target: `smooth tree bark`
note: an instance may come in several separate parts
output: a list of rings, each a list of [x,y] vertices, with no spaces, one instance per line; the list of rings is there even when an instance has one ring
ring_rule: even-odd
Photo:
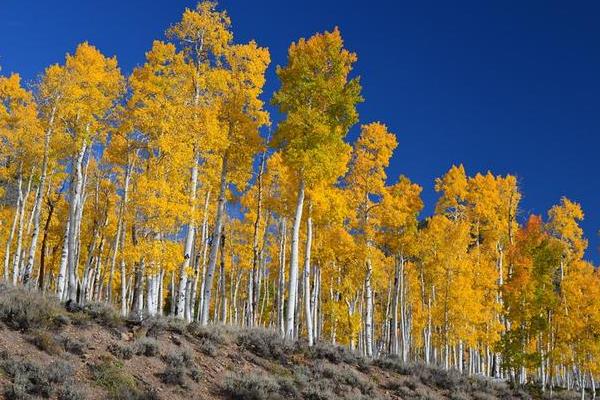
[[[222,231],[220,245],[220,280],[221,308],[220,323],[227,323],[227,307],[228,309],[227,300],[226,282],[225,263],[225,232],[223,228]]]
[[[67,283],[67,300],[72,301],[77,301],[77,270],[78,240],[79,228],[81,225],[81,214],[83,203],[84,178],[83,165],[84,160],[87,150],[87,142],[84,142],[73,162],[73,168],[71,186],[71,193],[69,205],[69,228],[67,238],[67,274],[68,278]]]
[[[123,191],[123,195],[120,202],[117,223],[117,229],[114,240],[109,276],[107,286],[107,294],[106,298],[110,303],[112,300],[112,288],[114,273],[116,267],[116,263],[119,252],[122,250],[124,244],[125,226],[124,216],[129,194],[129,186],[131,178],[131,173],[133,166],[128,157],[125,169]]]
[[[46,262],[45,263],[46,258],[48,237],[50,224],[54,213],[55,207],[55,202],[49,199],[48,202],[48,212],[44,226],[43,233],[41,248],[40,253],[40,266],[38,280],[38,287],[42,292],[45,291],[45,278],[46,272],[45,268]]]
[[[371,283],[372,275],[372,269],[371,260],[367,258],[367,270],[365,280],[365,308],[364,339],[365,353],[367,357],[373,357],[373,302],[372,281]]]
[[[32,274],[40,228],[40,219],[42,200],[44,194],[49,158],[49,150],[50,140],[53,130],[56,111],[56,105],[52,109],[49,117],[48,126],[45,132],[44,139],[44,145],[43,156],[40,179],[36,196],[33,208],[34,209],[33,220],[33,230],[31,236],[29,252],[23,275],[23,285],[28,286]]]
[[[15,207],[15,211],[8,238],[6,243],[4,265],[4,280],[9,281],[10,259],[11,249],[12,243],[19,219],[21,205],[23,201],[22,196],[22,184],[23,182],[22,165],[19,168],[17,183],[17,189],[18,193],[17,200]]]
[[[256,182],[257,192],[256,196],[257,200],[256,215],[253,226],[253,254],[251,278],[249,281],[248,289],[249,305],[249,325],[252,326],[256,323],[256,310],[259,296],[258,283],[259,249],[259,228],[262,215],[262,195],[263,189],[262,180],[265,167],[266,155],[266,151],[264,151],[261,157],[261,161]]]
[[[18,211],[19,218],[18,222],[17,237],[16,247],[13,259],[13,285],[17,285],[21,276],[22,252],[22,248],[24,225],[24,218],[27,201],[31,190],[33,175],[33,170],[29,177],[27,186],[24,193],[21,191],[19,192],[20,202],[20,207]]]
[[[210,196],[210,189],[206,192],[203,213],[203,219],[200,232],[200,241],[199,246],[196,250],[194,260],[194,277],[189,300],[190,304],[190,316],[193,320],[197,314],[196,301],[200,276],[200,271],[202,268],[202,279],[205,271],[206,254],[208,230],[208,211]]]
[[[399,301],[400,293],[400,279],[399,262],[397,256],[395,260],[394,279],[393,295],[392,306],[392,318],[390,330],[390,340],[391,344],[389,349],[390,353],[395,355],[399,354],[398,326]]]
[[[298,277],[299,240],[300,229],[302,216],[305,192],[305,184],[303,179],[301,178],[299,183],[298,194],[292,233],[291,246],[290,267],[288,283],[288,292],[286,316],[285,338],[294,340],[295,335],[295,315],[297,303]]]
[[[186,294],[188,278],[187,277],[187,270],[190,266],[195,234],[195,225],[194,216],[196,205],[196,198],[198,175],[198,156],[197,153],[194,157],[194,161],[191,174],[190,199],[190,219],[188,222],[188,228],[185,241],[184,254],[184,258],[179,271],[179,279],[177,296],[175,312],[175,316],[179,318],[184,318],[185,314]]]
[[[279,265],[277,291],[277,321],[280,332],[283,337],[285,334],[284,305],[285,279],[286,251],[286,241],[287,235],[286,218],[282,216],[280,223],[279,236],[280,234],[279,249]]]
[[[209,318],[210,304],[212,287],[217,261],[225,211],[227,180],[227,168],[228,158],[226,153],[223,159],[217,207],[209,257],[204,286],[204,291],[200,322],[203,325],[208,324]]]
[[[57,296],[59,300],[63,301],[66,295],[67,281],[67,269],[68,247],[68,241],[70,226],[69,216],[65,225],[65,232],[63,236],[63,241],[58,275],[57,280]]]
[[[312,347],[314,343],[313,320],[314,316],[312,315],[311,302],[310,276],[311,266],[311,260],[312,232],[313,226],[312,228],[311,206],[309,202],[308,211],[306,240],[303,283],[304,291],[304,296],[305,318],[307,333],[308,345]]]
[[[128,201],[130,181],[133,167],[133,162],[128,161],[125,172],[124,185],[124,190],[121,205],[122,203],[121,212],[121,230],[119,238],[121,251],[120,270],[120,285],[121,297],[120,301],[121,307],[121,316],[127,316],[127,286],[126,265],[125,258],[123,255],[123,250],[125,246],[127,228],[126,230],[126,222],[124,216]]]

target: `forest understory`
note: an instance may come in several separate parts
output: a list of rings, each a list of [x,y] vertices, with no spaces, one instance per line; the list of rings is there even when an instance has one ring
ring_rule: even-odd
[[[107,400],[166,399],[240,399],[257,400],[280,399],[375,399],[480,400],[550,398],[550,393],[543,395],[538,387],[513,388],[506,382],[418,364],[404,363],[397,357],[366,358],[343,347],[321,342],[309,347],[305,341],[292,342],[282,339],[278,332],[262,328],[241,328],[229,325],[202,326],[197,323],[188,324],[180,319],[157,317],[142,320],[125,320],[110,306],[95,303],[82,307],[66,307],[54,298],[2,285],[0,291],[0,393],[7,400],[42,398],[66,400],[103,399]],[[558,399],[579,399],[580,393],[559,391],[552,396]]]

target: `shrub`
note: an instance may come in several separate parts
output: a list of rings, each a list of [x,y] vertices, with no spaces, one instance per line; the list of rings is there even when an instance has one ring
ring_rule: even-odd
[[[446,389],[451,389],[463,385],[465,380],[463,375],[461,375],[458,371],[454,370],[446,370],[439,368],[432,367],[430,368],[420,370],[420,376],[423,383],[428,383],[433,385],[439,388]]]
[[[11,379],[11,383],[5,389],[4,394],[7,399],[19,399],[28,398],[28,395],[34,395],[44,397],[50,397],[53,391],[51,383],[43,368],[30,362],[10,359],[4,359],[1,365],[7,376]]]
[[[167,365],[161,376],[162,381],[167,384],[184,386],[185,382],[186,368],[191,369],[190,374],[193,380],[199,379],[199,372],[196,367],[193,359],[193,355],[189,350],[185,349],[180,351],[170,353],[163,357],[163,359]]]
[[[163,383],[171,385],[176,385],[185,386],[185,370],[182,366],[178,365],[174,365],[168,364],[165,369],[161,375],[161,379]]]
[[[309,357],[315,359],[326,359],[332,363],[337,364],[344,362],[348,364],[356,364],[364,360],[363,358],[343,346],[339,346],[324,342],[320,342],[309,348],[308,355]]]
[[[450,396],[450,400],[471,400],[471,396],[467,394],[464,390],[455,390],[451,392]],[[495,400],[495,397],[491,397]],[[480,400],[484,400],[486,399],[482,399]]]
[[[214,343],[210,340],[206,338],[202,338],[199,343],[199,348],[202,353],[208,356],[212,357],[216,355],[217,351],[217,349]]]
[[[205,339],[215,344],[222,344],[226,343],[228,335],[233,328],[222,325],[202,325],[197,322],[193,322],[187,326],[188,333],[197,338],[202,340]]]
[[[283,399],[295,399],[300,397],[300,392],[297,386],[299,382],[295,379],[293,380],[288,377],[278,377],[277,382],[279,386],[279,393]]]
[[[132,346],[126,344],[124,345],[117,343],[111,343],[108,347],[108,351],[116,357],[123,360],[128,360],[132,358],[134,354],[134,350]]]
[[[324,388],[308,387],[303,393],[303,399],[310,400],[336,400],[340,397],[335,394],[328,388]]]
[[[50,363],[48,367],[46,368],[48,379],[51,383],[62,385],[70,379],[73,374],[74,370],[72,365],[65,361],[61,360],[57,360]]]
[[[397,395],[402,398],[411,398],[415,397],[413,389],[417,387],[415,386],[411,388],[405,382],[401,382],[393,381],[388,383],[383,387],[391,391]]]
[[[57,300],[53,298],[47,297],[37,292],[29,291],[22,289],[11,288],[5,285],[0,285],[0,319],[8,326],[13,329],[20,330],[49,329],[59,325],[58,318],[61,314],[62,310]]]
[[[418,398],[424,400],[445,400],[445,398],[434,391],[424,386],[423,386],[416,388],[415,392],[416,394],[416,398]]]
[[[184,333],[186,329],[186,323],[184,320],[170,317],[157,316],[148,319],[144,321],[143,325],[147,328],[147,336],[150,336],[156,338],[161,334],[165,332],[172,332],[180,334]]]
[[[123,322],[119,313],[111,306],[105,303],[95,302],[86,304],[83,308],[83,311],[93,319],[101,325],[110,328],[116,328],[121,326]]]
[[[336,366],[323,363],[317,363],[314,368],[314,372],[317,377],[323,377],[331,380],[338,389],[338,391],[342,390],[341,386],[346,385],[352,388],[356,388],[363,394],[372,394],[374,388],[370,382],[364,379],[351,369],[340,368]]]
[[[192,367],[190,370],[190,376],[193,381],[197,383],[200,382],[201,376],[202,376],[200,370],[196,367]]]
[[[293,344],[283,339],[276,331],[260,328],[255,328],[243,331],[239,334],[237,342],[239,346],[261,357],[284,361],[287,355],[293,352],[294,349]]]
[[[28,341],[34,345],[40,350],[45,352],[51,355],[56,355],[61,353],[62,349],[60,345],[56,340],[53,335],[46,331],[38,330],[32,333],[28,338]]]
[[[25,400],[30,398],[30,397],[25,386],[21,384],[17,383],[11,383],[4,389],[3,393],[6,400]]]
[[[159,344],[157,340],[148,337],[144,337],[137,340],[134,345],[135,355],[143,355],[147,357],[153,357],[159,354]]]
[[[65,335],[61,335],[59,340],[60,340],[65,351],[69,352],[69,353],[81,356],[85,353],[88,347],[87,343],[85,341]]]
[[[85,396],[76,388],[71,385],[67,385],[59,389],[57,396],[57,400],[84,400]]]
[[[96,384],[106,389],[111,399],[121,399],[130,398],[138,393],[134,378],[123,369],[123,364],[120,362],[113,361],[107,358],[104,358],[97,363],[90,366],[93,378]]]
[[[234,399],[245,400],[263,400],[272,399],[278,397],[280,388],[279,384],[273,379],[271,377],[254,374],[246,374],[241,376],[235,375],[228,375],[223,384],[223,390]]]
[[[377,359],[373,361],[373,364],[380,368],[397,373],[403,375],[414,375],[419,369],[427,368],[425,365],[409,363],[404,363],[401,359],[394,355],[389,355],[382,358]]]
[[[308,400],[336,400],[341,397],[331,391],[331,386],[328,381],[324,380],[314,380],[303,390],[302,394],[302,398]]]

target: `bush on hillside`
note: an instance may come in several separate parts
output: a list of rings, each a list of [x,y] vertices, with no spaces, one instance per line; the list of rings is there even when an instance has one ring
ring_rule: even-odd
[[[57,300],[51,297],[45,296],[38,292],[21,289],[13,288],[4,284],[0,284],[0,320],[12,329],[19,330],[52,329],[60,325],[63,310]]]
[[[237,342],[239,346],[261,357],[276,360],[285,361],[286,357],[294,351],[294,344],[282,338],[278,332],[271,330],[260,328],[252,328],[239,333]]]

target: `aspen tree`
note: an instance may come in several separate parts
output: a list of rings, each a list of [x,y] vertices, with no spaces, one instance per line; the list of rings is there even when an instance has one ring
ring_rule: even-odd
[[[348,130],[357,120],[356,104],[362,100],[360,96],[360,85],[357,78],[349,79],[353,64],[356,60],[356,55],[344,49],[340,31],[336,30],[315,35],[308,39],[301,39],[290,46],[288,53],[288,65],[276,69],[282,86],[273,96],[272,101],[286,117],[278,126],[273,138],[273,146],[281,150],[284,159],[296,176],[298,187],[292,234],[285,336],[290,339],[295,336],[295,311],[297,299],[299,246],[299,238],[305,192],[306,187],[320,181],[333,181],[344,172],[349,147],[342,141]]]
[[[40,228],[40,218],[42,207],[42,200],[44,196],[46,182],[50,161],[51,139],[57,124],[56,119],[62,97],[62,93],[65,83],[65,78],[64,69],[56,65],[46,68],[45,74],[40,85],[37,101],[40,107],[41,117],[41,121],[44,133],[42,163],[40,170],[40,177],[33,207],[33,227],[28,255],[23,275],[23,284],[28,285],[32,275],[35,259]]]
[[[181,20],[167,31],[167,35],[179,43],[186,68],[181,71],[181,77],[191,85],[191,89],[188,93],[188,105],[184,115],[190,120],[189,144],[192,152],[190,194],[190,218],[188,223],[184,249],[184,260],[179,271],[179,278],[175,311],[177,317],[183,317],[185,312],[187,277],[196,230],[195,213],[198,179],[198,170],[201,157],[216,143],[211,142],[211,135],[213,135],[217,108],[215,86],[222,85],[222,73],[220,65],[233,37],[229,28],[231,23],[226,11],[217,11],[215,2],[204,1],[198,3],[195,9],[185,9]]]
[[[349,172],[346,180],[352,200],[356,210],[356,215],[354,224],[360,235],[360,245],[363,249],[364,255],[364,263],[366,268],[365,277],[365,298],[366,308],[364,325],[365,333],[365,352],[368,357],[373,356],[373,340],[372,336],[374,319],[373,312],[373,290],[372,286],[373,268],[373,253],[375,234],[377,227],[376,208],[380,206],[380,200],[384,190],[386,176],[385,170],[397,144],[394,134],[387,131],[387,127],[380,123],[373,123],[368,125],[363,125],[358,139],[354,146]]]
[[[268,114],[263,109],[263,102],[259,99],[265,80],[264,75],[270,60],[268,49],[258,47],[253,41],[248,44],[231,46],[226,53],[226,61],[229,68],[225,71],[226,77],[226,84],[221,99],[220,117],[223,122],[223,127],[219,141],[220,145],[215,149],[215,153],[219,155],[221,167],[220,179],[215,220],[207,268],[200,322],[204,324],[208,323],[208,318],[214,272],[216,267],[223,220],[225,213],[226,192],[230,183],[234,183],[239,188],[243,188],[248,180],[255,155],[261,150],[262,142],[259,129],[268,123]]]
[[[67,55],[65,63],[65,82],[63,100],[64,104],[61,108],[59,114],[63,124],[64,133],[68,143],[68,159],[71,169],[69,223],[67,238],[67,300],[77,301],[77,278],[79,237],[83,207],[85,186],[85,168],[91,145],[97,141],[101,141],[106,132],[106,118],[124,89],[124,83],[115,58],[107,58],[87,42],[79,45],[73,55]]]
[[[16,248],[13,253],[13,284],[17,283],[21,274],[21,251],[23,239],[24,218],[34,172],[37,167],[36,163],[40,150],[41,126],[37,114],[37,107],[32,94],[21,86],[20,76],[16,73],[8,77],[0,76],[0,124],[1,146],[4,157],[3,163],[4,174],[8,176],[16,176],[17,184],[16,183],[17,196],[14,214],[6,244],[4,263],[4,278],[8,280],[9,274],[11,248],[15,233],[17,233]]]
[[[409,303],[408,299],[410,290],[408,285],[406,269],[410,258],[416,256],[417,216],[423,207],[423,203],[420,197],[421,187],[411,182],[408,178],[401,176],[396,184],[386,187],[384,191],[379,212],[381,224],[380,242],[391,253],[394,260],[394,279],[390,344],[390,351],[394,354],[399,354],[398,325],[400,325],[400,332],[402,355],[402,360],[407,363],[411,347],[411,327],[409,321]]]

